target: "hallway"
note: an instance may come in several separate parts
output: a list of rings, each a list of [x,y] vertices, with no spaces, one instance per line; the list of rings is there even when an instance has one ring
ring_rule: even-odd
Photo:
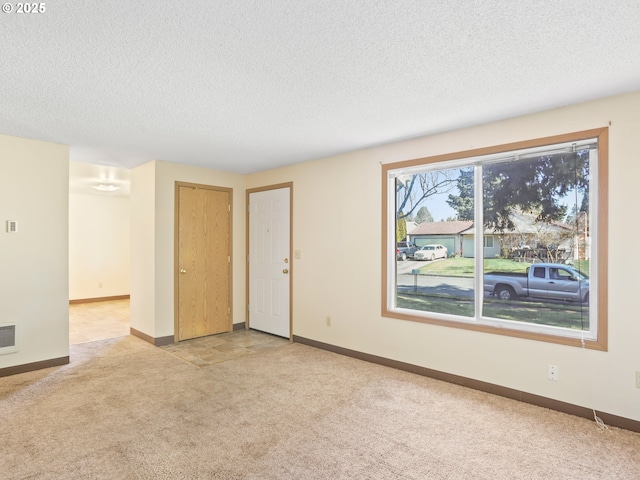
[[[125,336],[130,334],[130,299],[120,299],[97,302],[69,304],[69,340],[71,345]]]

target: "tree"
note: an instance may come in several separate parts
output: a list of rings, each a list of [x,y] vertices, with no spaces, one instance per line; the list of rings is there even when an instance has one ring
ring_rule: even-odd
[[[566,226],[562,224],[554,224],[543,222],[536,223],[538,247],[542,246],[546,255],[546,261],[557,263],[564,262],[566,255],[573,255],[574,246],[573,241],[575,237],[575,232],[570,226]]]
[[[517,208],[525,212],[533,212],[537,214],[536,220],[543,222],[560,221],[566,217],[567,207],[560,202],[570,192],[575,189],[587,199],[580,208],[588,208],[589,169],[589,159],[588,150],[539,156],[531,158],[506,161],[483,166],[483,212],[485,228],[491,228],[495,231],[504,231],[514,227],[510,214]],[[459,219],[473,220],[473,169],[461,170],[457,182],[459,195],[449,195],[447,203],[458,212]]]
[[[568,208],[559,201],[574,189],[588,196],[589,180],[589,158],[588,151],[574,152],[544,155],[528,159],[497,163],[483,167],[483,194],[485,226],[501,231],[512,228],[513,224],[510,219],[510,213],[518,206],[522,211],[537,212],[537,221],[546,222],[559,221],[565,218]]]
[[[570,224],[574,223],[576,220],[579,210],[579,209],[576,203],[569,209],[569,212],[566,217],[565,219],[565,223]]]
[[[416,223],[421,224],[419,223],[428,222],[432,222],[434,221],[433,217],[426,206],[423,206],[418,209],[415,219]]]
[[[456,181],[458,192],[459,190],[459,195],[455,196],[450,194],[446,203],[457,212],[457,216],[459,220],[474,220],[474,168],[468,168],[466,169],[461,169],[460,174]]]
[[[455,182],[454,173],[458,170],[440,170],[432,172],[409,175],[396,178],[396,220],[405,219],[413,214],[414,210],[424,202],[429,197],[439,193],[445,193],[455,187]]]
[[[406,223],[406,219],[404,218],[400,218],[396,223],[396,240],[397,242],[402,241],[406,238],[407,232]]]
[[[589,258],[588,248],[589,228],[589,211],[588,206],[589,204],[588,195],[584,195],[583,199],[579,208],[577,204],[574,204],[571,209],[570,214],[566,217],[565,224],[571,227],[576,239],[576,244],[575,246],[577,250],[575,253],[576,258],[582,260]]]

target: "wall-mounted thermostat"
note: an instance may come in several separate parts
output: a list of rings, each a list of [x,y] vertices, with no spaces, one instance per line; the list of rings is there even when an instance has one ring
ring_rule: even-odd
[[[7,220],[6,225],[7,233],[17,233],[18,229],[17,225],[17,221],[13,220]]]

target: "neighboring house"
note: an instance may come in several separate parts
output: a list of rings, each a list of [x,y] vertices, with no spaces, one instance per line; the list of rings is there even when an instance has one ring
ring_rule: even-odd
[[[499,234],[487,229],[484,232],[484,258],[492,258],[500,256],[501,246],[501,238],[505,234]],[[474,248],[475,226],[472,225],[470,228],[461,233],[462,241],[462,249],[461,256],[469,258],[474,257]]]
[[[443,245],[447,248],[449,256],[461,256],[470,258],[474,256],[474,239],[475,229],[472,221],[459,221],[424,222],[407,234],[413,242],[420,246],[434,243]],[[484,240],[484,258],[491,258],[500,254],[500,242],[492,232],[486,230]]]
[[[484,229],[484,258],[492,258],[500,256],[519,257],[530,259],[541,256],[545,256],[545,260],[565,260],[574,257],[575,236],[570,226],[556,222],[537,222],[534,214],[514,211],[511,217],[514,227],[511,231],[497,232],[490,229]],[[442,221],[440,222],[424,222],[408,232],[408,237],[419,246],[432,243],[442,244],[447,248],[450,256],[454,254],[469,258],[474,257],[474,247],[475,227],[472,221]],[[546,248],[552,246],[557,258],[546,258],[548,253]],[[539,247],[543,247],[545,252],[541,253]]]
[[[407,232],[411,232],[414,229],[419,225],[417,222],[413,221],[407,221],[406,224],[406,230]]]
[[[497,232],[485,228],[484,235],[484,257],[489,258],[499,256],[529,261],[540,260],[558,262],[563,262],[574,257],[575,233],[571,226],[558,222],[546,222],[536,221],[536,214],[513,210],[510,218],[514,225],[513,229]],[[473,229],[463,233],[463,251],[472,257],[472,252],[465,249],[467,243],[473,249]]]
[[[446,247],[448,252],[449,256],[462,254],[462,238],[461,234],[473,226],[473,221],[443,221],[439,222],[424,222],[409,231],[407,237],[413,242],[420,247],[429,244],[440,244]]]

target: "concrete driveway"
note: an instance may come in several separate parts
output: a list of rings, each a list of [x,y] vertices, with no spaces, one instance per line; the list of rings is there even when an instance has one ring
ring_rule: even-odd
[[[405,261],[397,261],[396,265],[398,275],[403,274],[411,274],[412,269],[418,269],[422,267],[426,264],[431,262],[418,261],[409,259]],[[434,261],[440,261],[440,259]]]

